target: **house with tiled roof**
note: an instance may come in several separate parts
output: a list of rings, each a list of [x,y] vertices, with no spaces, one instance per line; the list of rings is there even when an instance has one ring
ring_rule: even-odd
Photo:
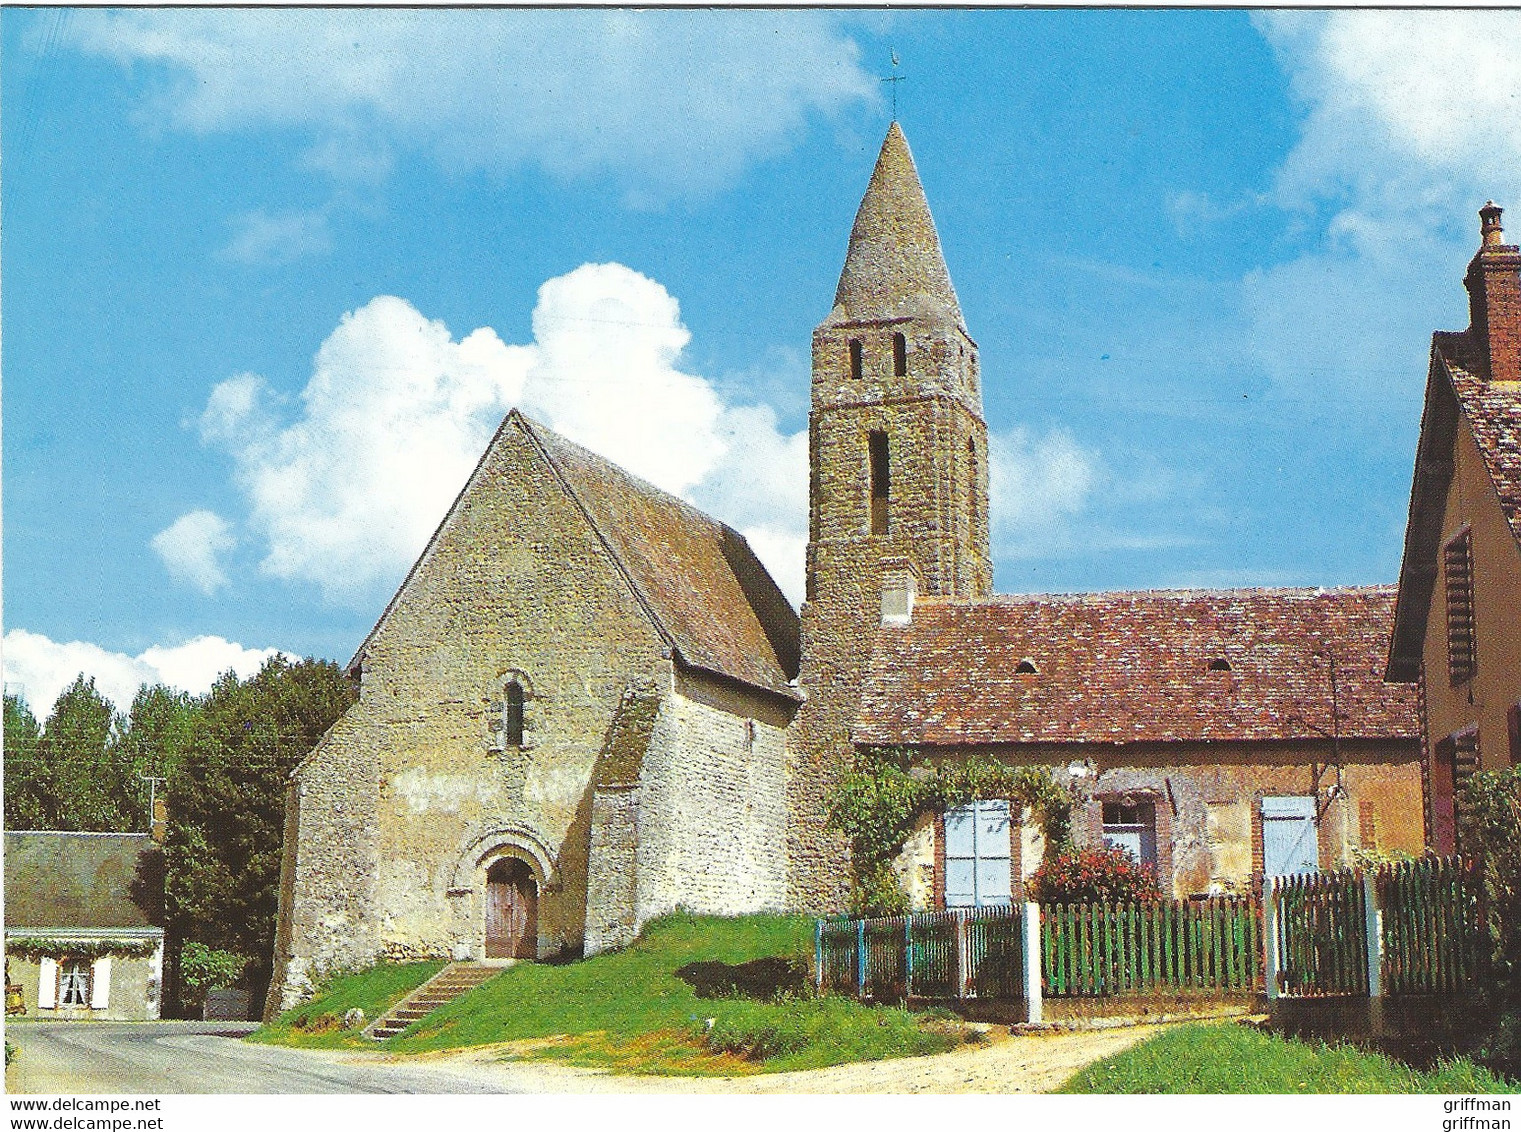
[[[740,534],[514,410],[508,415],[440,526],[348,666],[360,697],[294,772],[288,796],[271,1012],[298,1001],[325,971],[363,966],[379,957],[437,956],[484,960],[548,957],[620,946],[649,918],[677,908],[720,915],[780,909],[785,903],[783,737],[797,705],[798,617]]]
[[[1000,596],[976,603],[919,598],[906,572],[890,585],[852,736],[859,747],[906,749],[920,766],[979,755],[1012,764],[1049,766],[1075,797],[1074,831],[1079,844],[1122,844],[1155,872],[1164,891],[1180,896],[1253,890],[1263,876],[1350,863],[1358,851],[1421,853],[1423,845],[1417,703],[1414,689],[1383,682],[1394,588],[1266,589]],[[1041,855],[1038,825],[1000,803],[981,806],[977,831],[961,831],[956,815],[927,815],[895,866],[915,906],[928,908],[1015,898]]]
[[[1503,242],[1502,209],[1490,202],[1481,211],[1481,244],[1464,277],[1470,300],[1470,326],[1462,332],[1437,332],[1433,337],[1387,676],[1421,689],[1425,718],[1426,802],[1433,846],[1446,853],[1458,847],[1459,827],[1454,803],[1474,770],[1513,766],[1521,757],[1521,247]]]
[[[164,953],[164,867],[159,845],[149,834],[46,831],[6,831],[4,835],[4,938],[9,1013],[11,993],[19,997],[20,1014],[46,1020],[148,1020],[160,1017]]]

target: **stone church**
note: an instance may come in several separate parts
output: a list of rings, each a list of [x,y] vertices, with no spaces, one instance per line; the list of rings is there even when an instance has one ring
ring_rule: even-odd
[[[977,346],[967,330],[905,136],[892,124],[855,220],[832,309],[814,332],[806,598],[799,618],[739,534],[515,411],[509,414],[443,522],[350,664],[361,696],[291,776],[270,1013],[299,1001],[323,973],[387,957],[528,958],[595,952],[627,943],[650,918],[679,907],[701,913],[840,909],[850,881],[845,845],[826,825],[828,789],[861,747],[906,746],[927,763],[973,751],[1056,766],[1080,797],[1079,838],[1131,847],[1180,895],[1239,887],[1266,869],[1339,862],[1358,849],[1420,848],[1422,787],[1414,694],[1380,680],[1393,589],[994,598],[988,524],[988,447]],[[905,889],[919,907],[1008,902],[1040,857],[1026,816],[994,802],[929,819],[898,862]]]

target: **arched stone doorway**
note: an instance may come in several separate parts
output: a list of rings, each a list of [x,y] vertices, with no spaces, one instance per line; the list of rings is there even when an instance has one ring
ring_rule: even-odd
[[[486,959],[503,958],[537,958],[538,912],[538,886],[532,870],[527,863],[517,858],[503,857],[492,863],[486,874],[486,910],[485,955]]]

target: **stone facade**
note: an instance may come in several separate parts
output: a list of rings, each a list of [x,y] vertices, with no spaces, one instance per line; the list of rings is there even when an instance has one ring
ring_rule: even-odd
[[[907,561],[923,593],[968,599],[984,597],[991,587],[987,508],[987,430],[982,415],[977,346],[966,330],[920,181],[902,131],[893,123],[858,212],[832,311],[814,332],[810,434],[810,520],[805,603],[802,610],[803,659],[799,682],[806,698],[789,738],[788,791],[789,899],[794,906],[830,910],[842,906],[848,870],[840,868],[846,848],[825,824],[824,799],[851,757],[850,729],[879,612],[883,561]]]
[[[1348,745],[1337,774],[1329,744],[1225,744],[1208,747],[1147,745],[1107,752],[1090,769],[1087,752],[1076,750],[981,750],[1011,763],[1049,765],[1078,798],[1073,813],[1073,837],[1079,847],[1103,846],[1102,806],[1106,800],[1146,801],[1154,806],[1159,885],[1172,897],[1253,893],[1261,886],[1263,866],[1262,797],[1314,797],[1324,808],[1316,829],[1316,856],[1322,869],[1353,864],[1360,856],[1421,855],[1426,841],[1421,821],[1421,769],[1417,742],[1405,740]],[[915,910],[944,908],[944,823],[926,816],[894,864]],[[1011,829],[1015,895],[1041,865],[1043,854],[1037,819],[1026,809]],[[970,752],[952,752],[937,757],[954,758]]]
[[[325,973],[385,958],[485,956],[488,868],[503,856],[526,862],[536,886],[537,955],[550,956],[623,943],[650,917],[676,907],[730,913],[780,907],[783,869],[771,847],[781,842],[781,736],[795,704],[767,632],[786,645],[787,623],[772,624],[768,593],[749,601],[758,584],[739,536],[514,413],[505,421],[460,497],[351,665],[360,677],[360,698],[292,777],[270,1014],[300,1000]],[[714,589],[732,604],[714,615],[711,645],[678,601]],[[657,587],[673,573],[660,540],[681,546],[681,564],[711,572],[666,594]],[[767,686],[694,666],[687,655],[729,667]],[[653,561],[632,566],[619,538],[635,539]],[[512,684],[522,693],[521,721],[504,722]]]

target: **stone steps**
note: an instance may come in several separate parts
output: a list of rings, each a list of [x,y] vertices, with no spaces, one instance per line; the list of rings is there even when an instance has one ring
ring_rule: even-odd
[[[510,963],[490,963],[456,962],[448,965],[363,1030],[363,1036],[376,1041],[387,1040],[435,1010],[500,973]]]

